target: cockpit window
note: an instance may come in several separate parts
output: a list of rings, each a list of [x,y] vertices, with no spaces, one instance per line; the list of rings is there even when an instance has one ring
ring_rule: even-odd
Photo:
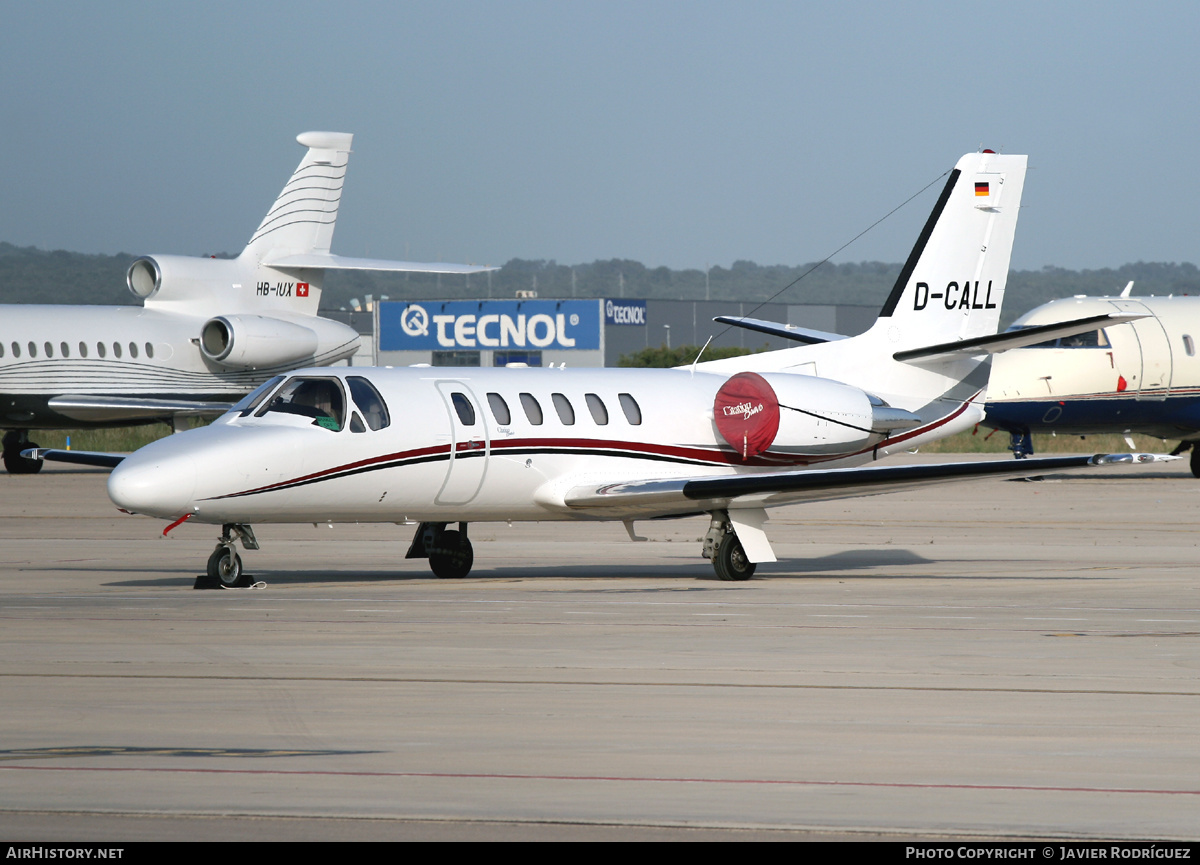
[[[240,412],[240,416],[244,417],[250,414],[277,385],[284,380],[285,376],[280,375],[272,378],[245,396],[229,410],[233,412]]]
[[[271,412],[289,413],[313,418],[313,424],[334,431],[341,431],[345,416],[345,399],[339,381],[335,378],[295,377],[285,383],[255,416],[260,417]]]
[[[355,376],[348,376],[346,380],[354,401],[362,412],[371,430],[379,430],[388,426],[390,422],[388,410],[381,396],[374,386],[366,378]]]
[[[1029,348],[1109,348],[1110,344],[1104,330],[1096,330],[1060,338],[1050,339],[1027,347]],[[1012,326],[1005,332],[1018,332],[1032,326]]]

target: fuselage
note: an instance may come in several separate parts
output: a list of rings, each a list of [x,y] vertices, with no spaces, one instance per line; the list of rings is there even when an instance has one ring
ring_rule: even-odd
[[[255,394],[207,427],[165,438],[134,453],[112,473],[108,491],[119,507],[172,520],[186,515],[210,523],[573,519],[593,518],[567,507],[566,494],[573,488],[651,478],[704,477],[785,470],[855,466],[978,422],[980,409],[966,400],[948,410],[937,402],[911,428],[890,434],[871,432],[872,406],[865,392],[835,381],[794,373],[767,373],[780,399],[804,411],[788,411],[771,446],[755,454],[724,438],[714,416],[714,400],[731,373],[705,370],[349,368],[299,371]],[[756,407],[735,405],[731,409],[754,414]]]
[[[1047,344],[1005,352],[994,359],[987,395],[986,425],[1014,432],[1058,433],[1077,435],[1136,432],[1164,438],[1193,439],[1200,436],[1200,358],[1195,353],[1200,334],[1200,297],[1093,298],[1078,297],[1058,300],[1040,306],[1018,319],[1014,327],[1038,325],[1096,314],[1127,311],[1149,313],[1149,317],[1074,338],[1051,341]]]
[[[0,427],[45,429],[128,424],[137,420],[126,418],[102,420],[69,416],[55,409],[49,401],[64,395],[138,397],[231,403],[278,372],[294,367],[295,363],[255,368],[227,369],[202,356],[198,341],[207,316],[131,306],[40,305],[7,305],[0,316]],[[358,337],[348,326],[307,315],[295,319],[319,331],[321,343],[308,364],[325,364],[351,356],[357,348]]]

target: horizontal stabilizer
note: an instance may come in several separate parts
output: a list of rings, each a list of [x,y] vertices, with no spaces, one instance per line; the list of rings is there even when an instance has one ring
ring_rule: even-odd
[[[660,515],[674,507],[680,515],[736,507],[758,507],[837,499],[902,491],[933,483],[983,479],[991,477],[1020,477],[1124,463],[1135,464],[1175,460],[1179,457],[1155,454],[1137,453],[978,461],[729,475],[695,479],[676,478],[576,487],[567,493],[563,502],[573,511],[587,511],[601,517],[608,508],[629,516],[644,506],[648,514]]]
[[[716,316],[714,321],[739,327],[807,344],[816,344],[845,339],[846,337],[842,335],[757,319],[729,316]]]
[[[126,458],[126,454],[43,448],[31,448],[21,452],[21,456],[27,459],[44,460],[109,468],[114,468]]]
[[[48,407],[62,415],[83,422],[99,422],[168,419],[178,416],[218,416],[232,408],[232,403],[132,397],[77,395],[63,395],[49,399]]]
[[[1031,327],[1013,331],[961,340],[897,352],[893,356],[895,360],[904,362],[932,360],[939,360],[954,354],[970,355],[991,354],[1038,344],[1050,340],[1079,334],[1148,317],[1148,313],[1113,313],[1088,317],[1059,323]]]
[[[269,257],[263,262],[267,266],[278,269],[368,270],[375,271],[454,274],[470,274],[498,270],[498,267],[441,263],[426,263],[355,258],[318,253],[287,255],[274,258]]]

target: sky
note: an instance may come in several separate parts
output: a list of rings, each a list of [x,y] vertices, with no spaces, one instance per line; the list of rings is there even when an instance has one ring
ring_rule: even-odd
[[[727,267],[736,260],[795,265],[822,259],[928,185],[926,191],[836,256],[835,261],[903,261],[936,198],[940,177],[962,154],[984,148],[1031,155],[1012,267],[1091,269],[1138,261],[1197,261],[1195,177],[1186,170],[1200,137],[1196,100],[1200,3],[941,3],[460,0],[365,2],[42,2],[0,0],[0,156],[0,242],[81,252],[190,255],[240,251],[304,153],[294,136],[312,129],[352,132],[355,138],[332,252],[347,256],[497,264],[519,257],[571,264],[619,257],[674,268]]]

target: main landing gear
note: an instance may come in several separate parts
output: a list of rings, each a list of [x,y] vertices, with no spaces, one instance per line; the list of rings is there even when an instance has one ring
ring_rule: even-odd
[[[446,529],[447,523],[421,522],[418,527],[405,559],[427,558],[435,576],[442,579],[460,579],[468,576],[473,564],[473,548],[467,536],[467,522],[458,522],[458,531]]]
[[[1031,432],[1027,429],[1019,431],[1010,431],[1010,444],[1008,449],[1012,451],[1016,459],[1024,459],[1034,454]]]
[[[725,510],[712,513],[710,527],[704,538],[702,555],[712,561],[718,579],[726,581],[740,581],[749,580],[755,571],[757,565],[749,560]]]
[[[3,451],[2,460],[6,470],[11,474],[31,474],[39,472],[43,466],[43,461],[21,457],[21,450],[40,447],[37,443],[28,440],[28,431],[23,429],[9,431],[3,436],[2,443]]]
[[[207,578],[222,588],[243,588],[251,585],[251,578],[243,573],[242,562],[234,547],[239,539],[246,550],[259,550],[259,545],[250,526],[243,524],[225,524],[222,528],[222,535],[207,564]]]

